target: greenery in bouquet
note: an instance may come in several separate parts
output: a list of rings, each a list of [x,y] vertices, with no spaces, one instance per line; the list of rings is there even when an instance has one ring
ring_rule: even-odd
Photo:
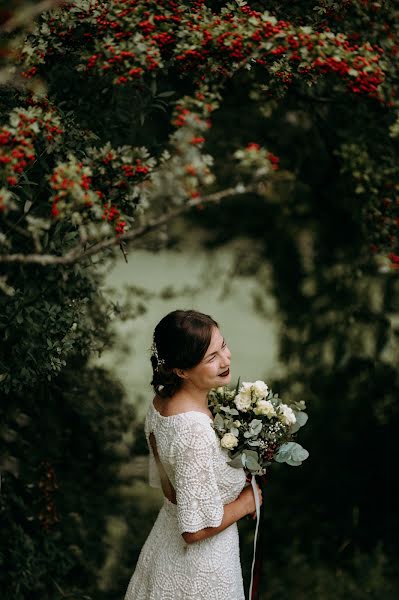
[[[306,407],[304,400],[288,403],[283,402],[279,395],[274,393],[264,381],[246,382],[241,383],[239,378],[236,388],[232,390],[225,386],[211,389],[208,395],[209,408],[214,416],[214,428],[220,439],[221,446],[228,452],[230,459],[229,464],[234,467],[243,467],[252,474],[264,475],[267,467],[273,460],[280,463],[284,462],[292,466],[299,466],[309,455],[308,451],[294,440],[296,432],[307,422],[308,416],[305,411]]]

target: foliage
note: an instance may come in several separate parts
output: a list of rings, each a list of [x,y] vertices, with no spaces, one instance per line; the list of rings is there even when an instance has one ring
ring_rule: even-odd
[[[109,236],[111,220],[118,238],[132,239],[134,232],[124,238],[123,233],[137,224],[137,209],[156,209],[161,202],[182,204],[189,198],[198,198],[216,178],[208,171],[213,159],[201,152],[210,115],[224,100],[220,94],[226,82],[238,73],[247,71],[249,85],[261,105],[273,98],[278,102],[292,89],[316,88],[324,78],[335,96],[347,93],[368,98],[372,104],[393,114],[385,127],[393,126],[394,113],[397,108],[395,58],[396,48],[391,42],[383,43],[379,36],[388,32],[391,41],[396,22],[394,8],[378,8],[371,40],[362,41],[360,34],[336,32],[326,22],[303,24],[294,11],[292,21],[279,19],[269,11],[260,11],[244,2],[229,3],[213,8],[205,2],[118,2],[102,3],[97,0],[80,0],[44,15],[20,48],[20,72],[27,78],[42,76],[49,80],[49,94],[56,106],[68,102],[64,88],[61,95],[51,85],[59,82],[54,74],[68,68],[68,75],[83,83],[83,74],[89,78],[89,86],[96,88],[96,96],[123,85],[127,97],[152,95],[156,105],[165,111],[164,99],[176,92],[170,88],[155,95],[158,82],[165,84],[171,73],[189,92],[174,102],[175,114],[172,125],[183,130],[172,134],[159,164],[153,159],[143,166],[141,154],[148,150],[107,146],[107,156],[122,152],[119,167],[116,157],[106,163],[110,168],[104,178],[104,155],[100,164],[93,164],[93,151],[86,146],[86,131],[75,146],[84,158],[63,152],[43,177],[51,182],[52,217],[67,219],[73,230],[78,229],[80,245]],[[368,213],[371,231],[377,230],[378,244],[374,244],[373,250],[389,247],[388,256],[393,269],[398,265],[396,251],[397,205],[395,197],[387,198],[385,204],[387,215],[381,215],[376,206],[387,186],[394,196],[397,186],[397,173],[394,167],[389,172],[390,181],[379,181],[368,201]],[[16,175],[29,163],[24,159],[13,170],[11,152],[22,153],[12,138],[11,146],[2,158],[6,167],[6,185],[1,193],[3,212],[16,207],[21,185]],[[345,8],[354,18],[366,18],[356,2],[346,2]],[[335,5],[318,8],[321,14],[328,13],[334,25]],[[258,152],[258,159],[263,158],[265,177],[270,168],[269,155]],[[355,166],[349,161],[344,167],[356,178]],[[90,136],[94,134],[95,126],[85,114]],[[284,4],[276,2],[273,10],[277,13]],[[21,98],[22,102],[37,102],[29,98]],[[31,207],[31,217],[39,207]],[[98,147],[94,152],[105,155]],[[96,226],[95,220],[106,221]],[[83,179],[78,175],[84,167]],[[52,222],[48,213],[48,228]]]
[[[82,365],[78,358],[69,362],[67,368],[49,384],[36,385],[34,395],[13,396],[1,409],[2,494],[0,498],[1,542],[0,562],[2,566],[0,579],[3,599],[21,600],[28,597],[52,600],[65,597],[96,598],[98,567],[104,562],[106,549],[102,542],[106,519],[111,506],[117,513],[120,499],[117,492],[118,474],[123,453],[122,436],[128,422],[134,419],[133,409],[123,402],[124,392],[120,385],[101,369]]]
[[[293,535],[304,540],[304,555],[311,556],[313,538],[320,546],[320,561],[311,572],[304,557],[299,560],[302,576],[328,598],[331,573],[324,565],[335,562],[334,548],[359,546],[364,552],[385,537],[387,557],[395,554],[398,522],[387,486],[393,464],[398,380],[393,359],[398,339],[392,315],[397,299],[399,177],[397,161],[398,109],[398,11],[395,3],[320,0],[317,5],[276,0],[265,11],[263,2],[163,2],[78,0],[72,3],[48,1],[56,8],[38,17],[38,3],[24,2],[1,8],[2,50],[0,113],[0,242],[2,263],[0,309],[1,468],[4,473],[1,498],[3,587],[5,599],[101,596],[97,578],[106,558],[103,543],[107,515],[124,512],[127,504],[109,483],[118,483],[118,467],[128,453],[122,437],[134,416],[123,401],[123,391],[110,375],[90,367],[89,356],[113,344],[112,317],[126,309],[111,304],[102,291],[102,274],[119,248],[126,255],[126,242],[154,233],[146,244],[159,248],[167,244],[167,225],[184,212],[215,235],[214,245],[238,235],[252,237],[253,257],[238,257],[237,272],[271,261],[273,271],[263,285],[278,298],[282,317],[281,356],[290,371],[286,380],[272,382],[294,400],[306,397],[314,428],[305,433],[312,458],[300,474],[307,483],[287,481],[282,471],[270,490],[271,510],[280,516],[268,525],[268,546],[273,547],[275,564],[283,565]],[[122,582],[139,547],[127,543],[113,581]],[[390,595],[380,569],[370,575],[370,593]],[[354,597],[360,569],[344,578],[339,594]],[[296,513],[286,506],[287,489],[293,489],[291,504],[311,508]],[[358,439],[373,439],[366,462]],[[140,531],[135,506],[126,517]],[[120,598],[120,589],[110,585],[103,594]],[[270,585],[276,597],[282,592],[275,578]],[[351,518],[358,510],[361,527],[354,527]],[[256,306],[267,315],[261,296]],[[229,197],[228,210],[217,205]],[[375,448],[384,450],[383,465]],[[370,488],[370,469],[377,484]],[[333,405],[334,419],[325,417]],[[131,307],[137,317],[143,307]]]

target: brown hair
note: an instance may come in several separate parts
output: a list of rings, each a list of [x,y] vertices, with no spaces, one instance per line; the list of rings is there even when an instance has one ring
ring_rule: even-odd
[[[220,327],[213,318],[206,314],[193,310],[181,310],[177,309],[167,314],[155,327],[153,339],[157,350],[158,358],[154,352],[151,356],[151,361],[153,372],[151,384],[158,395],[165,398],[170,397],[182,386],[183,380],[171,369],[176,368],[189,369],[197,365],[203,358],[210,344],[213,327]],[[164,362],[159,363],[158,359]]]

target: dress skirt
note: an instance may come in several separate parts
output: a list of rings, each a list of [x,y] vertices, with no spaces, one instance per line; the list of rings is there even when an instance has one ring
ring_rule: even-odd
[[[153,527],[142,549],[134,572],[130,580],[124,600],[245,600],[240,562],[238,529],[236,522],[221,532],[203,540],[188,545],[179,531],[176,506],[165,498]]]

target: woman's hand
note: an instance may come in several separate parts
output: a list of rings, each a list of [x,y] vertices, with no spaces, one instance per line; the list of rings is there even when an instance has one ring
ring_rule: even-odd
[[[253,518],[256,518],[256,508],[255,499],[253,491],[252,485],[247,485],[242,491],[239,497],[241,502],[243,503],[247,515],[249,515]],[[256,483],[256,487],[259,499],[259,505],[261,506],[263,502],[262,493],[260,487]]]

